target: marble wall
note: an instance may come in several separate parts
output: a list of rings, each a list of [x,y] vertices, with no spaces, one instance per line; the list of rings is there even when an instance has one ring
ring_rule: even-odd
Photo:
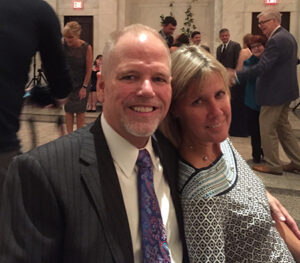
[[[169,0],[84,0],[84,9],[75,11],[72,7],[72,0],[46,0],[55,9],[60,19],[63,27],[63,17],[66,15],[84,16],[86,15],[94,17],[94,47],[95,53],[101,53],[106,39],[110,32],[114,30],[133,23],[144,23],[158,30],[160,29],[160,15],[169,15],[171,10],[178,22],[177,29],[174,34],[175,36],[181,33],[180,29],[183,25],[185,17],[185,11],[192,0],[177,0],[173,1]],[[252,12],[258,12],[266,8],[265,1],[261,0],[198,0],[192,4],[192,12],[194,15],[194,23],[202,34],[202,39],[203,43],[208,45],[214,52],[219,43],[218,30],[224,26],[230,29],[232,39],[241,43],[243,35],[251,31],[251,26]],[[282,11],[290,12],[290,31],[300,43],[300,0],[280,0],[277,6]],[[169,8],[170,2],[173,2],[173,7]]]
[[[56,11],[63,27],[63,16],[94,16],[94,27],[93,31],[94,37],[94,54],[102,53],[105,41],[110,32],[133,23],[143,23],[152,27],[158,30],[161,28],[160,23],[160,15],[169,15],[171,10],[177,20],[178,25],[174,35],[180,34],[185,18],[185,11],[192,0],[175,0],[172,8],[169,7],[171,0],[84,0],[84,9],[75,11],[72,7],[72,0],[46,0]],[[198,0],[192,4],[192,12],[194,15],[194,23],[202,34],[202,42],[211,48],[213,55],[220,42],[218,35],[220,28],[225,27],[229,28],[231,33],[231,39],[241,43],[243,35],[251,31],[252,17],[252,12],[259,12],[267,7],[264,0]],[[281,11],[290,12],[290,31],[295,37],[300,46],[300,0],[280,0],[276,7]],[[300,80],[300,69],[298,69],[299,73]]]

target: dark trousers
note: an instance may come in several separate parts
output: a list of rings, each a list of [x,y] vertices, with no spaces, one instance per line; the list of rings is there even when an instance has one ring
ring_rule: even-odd
[[[231,87],[231,102],[232,118],[229,133],[230,136],[241,137],[248,137],[248,131],[246,117],[246,107],[244,103],[244,97],[245,97],[244,93],[245,87],[242,85],[236,85]]]
[[[260,132],[259,117],[260,112],[252,109],[248,107],[246,107],[248,127],[248,132],[251,137],[252,155],[253,159],[259,161],[260,161],[262,155],[261,140]]]

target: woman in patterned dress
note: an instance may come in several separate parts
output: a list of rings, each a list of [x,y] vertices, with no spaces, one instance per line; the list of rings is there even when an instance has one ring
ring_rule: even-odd
[[[275,224],[271,216],[265,188],[261,180],[257,177],[235,149],[228,138],[228,132],[231,120],[230,95],[226,70],[215,58],[194,46],[187,46],[179,49],[172,54],[172,87],[173,91],[171,108],[167,117],[161,126],[162,131],[178,149],[180,154],[178,187],[181,194],[181,200],[183,209],[185,233],[190,262],[226,262],[230,263],[239,262],[294,262],[293,258],[276,229]]]
[[[87,102],[87,90],[91,76],[93,60],[92,51],[91,45],[84,41],[80,39],[81,27],[79,23],[75,21],[71,21],[66,24],[63,30],[64,42],[64,48],[67,60],[70,70],[71,80],[72,78],[73,89],[69,96],[64,108],[65,108],[65,115],[67,132],[69,133],[73,131],[74,120],[74,116],[76,116],[77,129],[83,127],[85,124],[85,114]]]

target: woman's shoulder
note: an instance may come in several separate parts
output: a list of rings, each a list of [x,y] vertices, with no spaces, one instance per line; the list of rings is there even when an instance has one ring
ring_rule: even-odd
[[[244,60],[250,57],[252,54],[249,48],[245,48],[240,51],[240,56],[244,58]]]

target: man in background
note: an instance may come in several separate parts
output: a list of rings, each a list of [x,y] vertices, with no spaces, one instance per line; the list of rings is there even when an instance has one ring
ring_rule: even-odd
[[[201,33],[198,31],[193,31],[191,35],[191,44],[198,46],[200,46],[200,47],[205,49],[206,51],[210,52],[210,50],[208,46],[204,45],[201,44]]]
[[[22,108],[25,85],[28,80],[28,74],[32,58],[38,50],[40,53],[41,57],[51,93],[54,99],[59,100],[65,98],[71,89],[71,84],[62,47],[61,40],[60,24],[53,10],[45,1],[39,0],[11,0],[9,1],[0,1],[0,95],[0,194],[2,191],[2,181],[7,169],[8,165],[13,157],[20,153],[20,143],[17,137],[17,132],[19,129],[19,118]]]
[[[236,85],[231,88],[231,99],[232,119],[229,132],[230,136],[244,137],[248,137],[248,131],[247,124],[245,116],[246,116],[246,109],[244,103],[244,93],[245,87],[242,85]],[[235,69],[237,65],[239,56],[241,49],[240,44],[234,41],[230,40],[230,31],[226,28],[224,28],[219,31],[219,36],[222,43],[218,46],[217,51],[217,58],[226,68]]]
[[[170,16],[166,16],[163,21],[162,24],[162,28],[159,32],[161,35],[165,40],[169,48],[171,47],[174,41],[173,34],[176,29],[177,23],[177,22],[174,17]]]
[[[283,171],[300,173],[300,148],[296,137],[292,130],[288,117],[290,102],[298,98],[299,94],[297,75],[297,44],[295,38],[285,29],[281,25],[281,14],[277,9],[272,8],[265,10],[258,15],[258,24],[262,32],[268,39],[265,49],[258,63],[252,67],[250,67],[237,73],[237,77],[239,81],[244,81],[245,79],[257,77],[256,90],[256,101],[261,107],[259,120],[262,146],[266,164],[253,166],[253,169],[261,172],[281,175]],[[283,165],[279,157],[279,140],[285,153],[291,161],[288,165]]]
[[[217,59],[227,68],[235,69],[237,64],[238,59],[241,48],[240,44],[234,41],[230,40],[230,33],[228,29],[224,28],[219,31],[219,37],[222,42],[223,43],[219,45],[217,49]]]

